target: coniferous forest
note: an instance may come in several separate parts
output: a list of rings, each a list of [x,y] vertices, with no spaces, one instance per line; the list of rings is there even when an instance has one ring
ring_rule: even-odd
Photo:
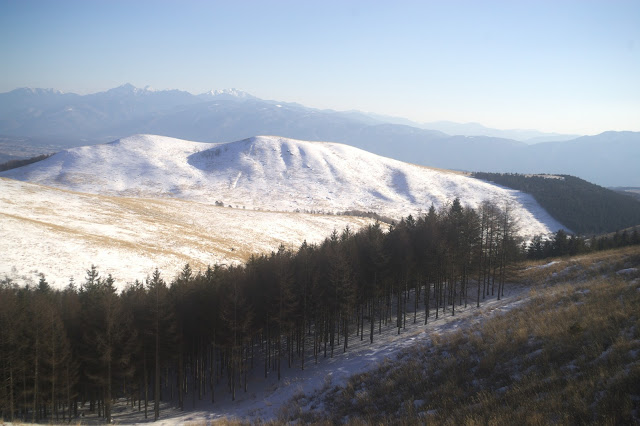
[[[427,321],[440,315],[454,315],[457,306],[480,302],[487,294],[501,294],[510,262],[518,252],[514,223],[508,211],[486,202],[477,210],[463,207],[457,199],[450,206],[415,219],[410,216],[385,230],[379,223],[355,233],[347,229],[334,233],[319,245],[304,244],[296,251],[282,247],[268,255],[255,255],[243,266],[216,265],[196,273],[186,264],[179,275],[169,282],[157,270],[143,282],[131,283],[119,294],[112,276],[103,277],[94,265],[81,282],[71,282],[64,290],[52,290],[43,275],[36,287],[18,287],[5,278],[0,288],[0,414],[4,420],[42,421],[68,420],[78,415],[79,407],[89,408],[110,422],[113,400],[126,397],[150,418],[159,419],[160,400],[170,400],[183,409],[187,396],[211,399],[231,397],[251,387],[247,372],[259,370],[282,377],[288,368],[305,368],[305,363],[318,362],[338,351],[348,351],[350,339],[374,340],[383,327],[396,327],[399,334],[407,321],[416,321],[415,313],[424,310]],[[214,384],[226,383],[227,396],[216,395]]]
[[[54,154],[43,154],[37,156],[26,159],[12,160],[5,162],[0,164],[0,172],[13,169],[35,163],[46,159],[52,156]]]
[[[442,315],[454,315],[459,306],[479,306],[487,296],[501,297],[512,263],[525,254],[517,237],[517,226],[507,204],[503,209],[487,201],[476,209],[465,207],[456,199],[451,205],[416,218],[410,216],[387,228],[378,223],[353,233],[349,228],[336,232],[319,244],[304,244],[294,251],[282,246],[274,253],[252,256],[245,265],[215,265],[197,273],[186,264],[179,275],[169,280],[157,270],[143,281],[128,284],[122,292],[116,291],[115,277],[101,275],[96,266],[90,266],[85,277],[61,290],[52,289],[43,275],[37,286],[20,287],[6,279],[0,282],[0,418],[11,421],[68,421],[88,409],[110,422],[113,401],[122,397],[152,420],[160,417],[160,400],[184,409],[186,398],[210,399],[231,398],[251,388],[249,373],[284,377],[291,368],[305,369],[305,365],[333,356],[336,351],[348,351],[352,338],[374,342],[383,329],[396,328],[399,335],[408,321],[416,323],[418,312],[424,312],[425,323]]]
[[[579,178],[568,175],[528,175],[513,173],[496,173],[476,172],[472,176],[531,194],[542,207],[561,223],[576,233],[582,235],[588,235],[612,232],[640,224],[640,203],[632,197],[591,183]]]

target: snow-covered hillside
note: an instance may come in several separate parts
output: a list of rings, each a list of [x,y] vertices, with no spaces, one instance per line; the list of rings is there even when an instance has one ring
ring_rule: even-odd
[[[335,229],[342,230],[347,226],[356,231],[374,220],[345,216],[328,216],[297,213],[259,212],[218,207],[189,201],[165,199],[143,199],[84,194],[0,178],[0,239],[2,246],[0,253],[0,278],[9,277],[20,283],[37,283],[40,273],[44,273],[49,283],[58,288],[66,286],[72,276],[78,283],[84,281],[86,270],[93,264],[97,265],[102,276],[112,273],[119,288],[136,279],[144,280],[157,266],[168,281],[176,276],[185,263],[190,263],[194,270],[204,270],[208,264],[245,262],[251,254],[269,253],[283,244],[288,248],[297,249],[304,240],[310,243],[320,242]]]
[[[158,198],[170,197],[212,204],[218,202],[240,208],[279,211],[316,211],[339,212],[350,210],[370,211],[397,218],[426,211],[432,203],[438,208],[458,197],[466,205],[475,207],[485,200],[493,200],[501,205],[511,203],[514,214],[520,219],[521,232],[525,235],[554,232],[562,226],[545,212],[531,196],[456,173],[422,167],[378,156],[347,145],[333,143],[300,141],[270,136],[261,136],[231,143],[201,143],[150,135],[136,135],[107,144],[82,147],[61,152],[43,161],[21,168],[4,172],[0,176],[82,192],[106,195]]]

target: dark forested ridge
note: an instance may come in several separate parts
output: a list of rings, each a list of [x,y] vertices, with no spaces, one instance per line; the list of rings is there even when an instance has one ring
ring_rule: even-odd
[[[27,159],[11,160],[4,163],[0,164],[0,172],[9,170],[24,166],[40,161],[44,160],[48,158],[54,154],[43,154]]]
[[[566,175],[533,175],[490,173],[478,172],[473,174],[474,177],[528,193],[534,196],[538,203],[557,220],[577,234],[587,235],[613,232],[640,224],[640,203],[629,196],[618,193],[614,191],[588,182],[577,177]]]
[[[639,201],[640,201],[640,188],[636,187],[616,187],[612,188],[609,188],[621,194],[625,195],[630,196]]]
[[[383,327],[402,333],[408,321],[417,322],[417,312],[424,312],[425,322],[443,315],[455,315],[457,306],[478,306],[486,297],[501,297],[510,264],[519,252],[515,226],[509,211],[486,202],[477,209],[463,208],[458,200],[439,212],[432,207],[427,215],[415,219],[410,216],[385,232],[378,223],[355,233],[347,229],[334,233],[319,245],[304,244],[295,252],[282,247],[269,255],[254,256],[243,266],[216,265],[196,274],[187,264],[179,276],[167,283],[158,270],[143,282],[134,282],[118,295],[112,276],[102,277],[93,265],[79,285],[72,282],[63,290],[52,290],[43,275],[37,287],[20,287],[5,279],[0,282],[0,419],[39,422],[68,420],[88,410],[110,422],[113,400],[124,397],[148,417],[159,418],[161,399],[183,409],[186,399],[232,398],[251,387],[248,373],[283,376],[289,368],[305,369],[305,363],[317,363],[339,351],[347,351],[352,338],[374,342]]]

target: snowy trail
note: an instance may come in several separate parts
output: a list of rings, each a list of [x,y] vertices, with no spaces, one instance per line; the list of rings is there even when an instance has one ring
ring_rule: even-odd
[[[290,368],[286,368],[286,360],[283,360],[282,379],[278,382],[276,372],[271,372],[265,380],[263,366],[260,361],[250,376],[247,394],[240,390],[236,393],[236,401],[231,401],[224,378],[216,388],[216,401],[213,405],[208,394],[204,396],[202,401],[193,401],[191,394],[186,397],[184,413],[165,404],[158,424],[164,425],[204,422],[225,418],[235,418],[250,422],[276,420],[282,407],[293,397],[303,394],[309,397],[329,387],[345,384],[349,376],[371,370],[386,359],[394,359],[401,351],[414,345],[428,342],[436,335],[444,335],[468,328],[488,318],[511,310],[527,300],[530,287],[519,285],[506,285],[505,297],[498,301],[495,297],[486,299],[478,309],[471,302],[467,308],[457,306],[455,316],[451,316],[450,310],[436,320],[432,309],[428,324],[424,326],[424,312],[418,312],[417,323],[413,325],[413,311],[408,314],[406,328],[398,336],[396,326],[382,326],[382,334],[378,334],[377,324],[373,344],[369,343],[366,322],[364,341],[350,333],[348,351],[343,354],[341,345],[337,345],[333,358],[319,356],[318,363],[314,362],[311,346],[307,345],[307,354],[304,372],[300,368],[300,360],[296,359],[295,364]],[[114,421],[121,423],[136,423],[145,421],[136,410],[120,407],[121,412],[114,416]]]

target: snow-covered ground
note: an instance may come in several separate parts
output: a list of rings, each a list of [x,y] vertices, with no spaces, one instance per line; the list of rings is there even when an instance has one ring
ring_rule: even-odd
[[[97,265],[102,276],[112,273],[119,288],[136,279],[144,280],[157,266],[166,279],[172,279],[187,262],[196,270],[204,270],[208,264],[245,262],[252,253],[269,253],[280,245],[295,249],[306,239],[309,243],[322,241],[335,229],[341,230],[348,226],[354,230],[373,222],[369,219],[345,216],[332,216],[295,213],[256,211],[226,208],[190,201],[170,199],[142,199],[85,194],[7,179],[0,178],[0,278],[8,276],[20,283],[39,281],[38,273],[44,273],[49,283],[58,288],[65,287],[73,276],[77,284],[83,280],[92,263]]]
[[[340,212],[350,210],[373,211],[385,216],[398,218],[427,211],[431,204],[440,207],[458,197],[464,205],[476,207],[485,200],[492,200],[502,207],[509,202],[524,236],[558,231],[563,226],[553,219],[530,195],[471,178],[462,174],[418,166],[383,157],[346,145],[324,142],[307,142],[271,136],[259,136],[236,142],[215,144],[194,142],[152,135],[137,135],[106,144],[81,147],[61,152],[41,162],[0,173],[4,177],[82,192],[106,195],[155,198],[176,198],[211,204],[218,202],[240,208],[279,211],[317,211]]]

